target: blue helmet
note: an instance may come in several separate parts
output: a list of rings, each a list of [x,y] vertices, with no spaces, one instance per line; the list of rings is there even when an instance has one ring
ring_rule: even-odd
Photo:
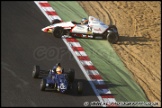
[[[82,18],[81,22],[84,24],[88,24],[88,19],[86,18]]]
[[[80,21],[82,22],[89,19],[85,18],[84,18]]]

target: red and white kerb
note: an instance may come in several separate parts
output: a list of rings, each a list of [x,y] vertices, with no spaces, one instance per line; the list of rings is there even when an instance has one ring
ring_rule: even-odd
[[[87,55],[83,48],[78,41],[74,38],[68,38],[66,36],[62,38],[65,43],[77,62],[79,66],[83,72],[85,76],[91,85],[96,95],[100,101],[100,102],[104,104],[101,106],[108,106],[106,107],[113,106],[115,106],[112,104],[116,102],[116,101],[110,90],[108,88],[108,84],[107,86],[99,73],[93,64],[90,60],[90,59]],[[61,19],[57,14],[55,10],[53,10],[53,9],[47,1],[35,1],[36,4],[47,18],[50,22],[55,19],[57,19],[61,20]]]

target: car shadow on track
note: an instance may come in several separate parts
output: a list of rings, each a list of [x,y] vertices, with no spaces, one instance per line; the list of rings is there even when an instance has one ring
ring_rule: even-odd
[[[72,88],[73,89],[71,89],[66,93],[62,94],[64,95],[79,96],[96,96],[96,95],[90,84],[97,84],[96,83],[97,79],[96,81],[92,80],[94,81],[89,81],[86,79],[77,79],[77,77],[74,81]],[[94,85],[95,89],[95,91],[96,91],[100,94],[104,93],[106,92],[102,89],[107,89],[108,91],[112,88],[114,88],[119,87],[124,85],[119,85],[111,83],[113,82],[108,81],[104,81],[104,85],[105,85],[104,87],[99,85],[100,86],[97,90],[97,86],[95,85]],[[49,71],[45,70],[41,70],[41,73],[38,78],[35,78],[41,81],[42,78],[46,78],[48,75]],[[82,94],[78,94],[77,89],[78,86],[77,85],[78,82],[82,82],[83,86],[83,92]],[[63,93],[58,92],[58,91],[51,88],[46,88],[46,90],[42,92],[51,93],[59,93],[60,95]],[[118,94],[111,94],[115,96],[116,95]]]
[[[43,92],[55,93],[59,93],[60,95],[64,95],[79,96],[96,96],[96,95],[90,84],[91,83],[84,79],[75,79],[74,83],[73,84],[73,88],[66,93],[61,93],[56,90],[52,89],[47,89]],[[82,82],[83,84],[83,93],[82,94],[78,94],[77,89],[77,84],[78,82]],[[114,88],[119,86],[123,86],[124,85],[119,85],[113,84],[109,82],[106,81],[105,83],[107,87],[107,88],[109,92],[109,88]],[[110,94],[114,96],[118,94]],[[97,89],[96,90],[99,94],[99,91]],[[100,92],[103,92],[102,89]],[[93,82],[92,82],[93,84],[95,83]]]
[[[67,93],[61,93],[56,90],[52,89],[45,89],[47,90],[43,92],[46,92],[59,93],[64,95],[79,96],[95,96],[95,94],[92,88],[87,80],[83,79],[75,79],[72,86],[72,90],[71,88]],[[82,94],[78,94],[77,89],[77,84],[78,82],[82,82],[83,84],[83,93]]]
[[[153,40],[152,40],[149,38],[144,37],[140,36],[120,36],[117,44],[120,45],[151,45],[146,42],[155,41]]]

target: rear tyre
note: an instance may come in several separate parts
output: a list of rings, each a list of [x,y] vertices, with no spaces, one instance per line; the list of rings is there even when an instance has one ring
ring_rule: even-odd
[[[62,37],[64,33],[64,29],[61,27],[56,27],[52,30],[54,31],[52,32],[54,37],[59,38],[61,38]]]
[[[83,92],[83,83],[82,82],[78,82],[77,85],[77,91],[80,96]]]
[[[110,31],[107,35],[107,39],[109,42],[114,44],[117,43],[118,39],[119,41],[119,36],[117,27],[114,25],[109,25],[109,31]]]
[[[117,27],[114,25],[109,25],[109,29],[116,29],[117,31]]]
[[[46,85],[46,79],[42,79],[40,85],[40,89],[41,91],[45,91]]]
[[[118,34],[112,31],[110,31],[107,36],[107,39],[109,42],[114,44],[117,43],[117,42],[119,38]]]
[[[32,75],[33,78],[38,78],[40,70],[40,67],[36,65],[34,65]]]

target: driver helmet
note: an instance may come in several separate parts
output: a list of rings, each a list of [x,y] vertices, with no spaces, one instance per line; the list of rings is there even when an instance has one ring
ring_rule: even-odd
[[[56,73],[58,74],[62,74],[62,69],[59,65],[56,69]]]
[[[81,21],[81,24],[88,24],[88,19],[87,18],[83,18]]]

